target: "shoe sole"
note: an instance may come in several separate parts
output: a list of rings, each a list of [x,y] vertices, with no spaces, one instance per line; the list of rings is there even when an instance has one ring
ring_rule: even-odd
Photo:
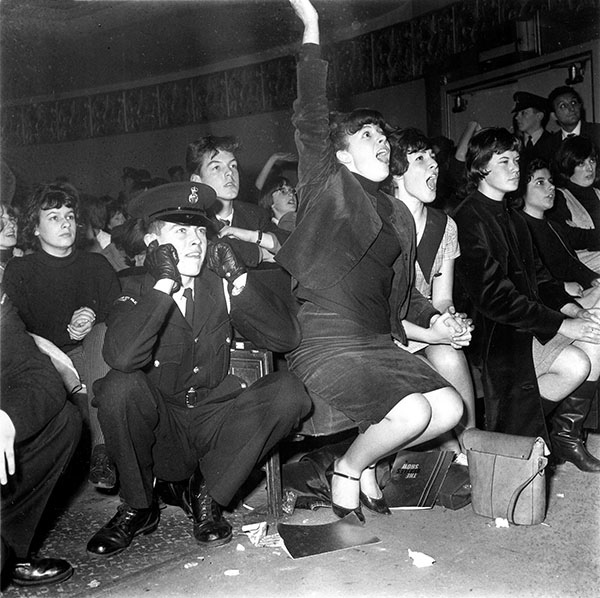
[[[195,537],[196,542],[201,546],[204,546],[208,547],[212,546],[215,547],[224,545],[232,541],[232,534],[226,538],[210,541],[205,542],[201,541],[196,538]]]
[[[20,586],[32,586],[51,585],[65,581],[71,577],[75,570],[71,567],[71,569],[64,572],[63,574],[52,579],[46,579],[35,581],[25,581],[16,579],[12,579],[14,584]]]
[[[132,541],[136,536],[141,535],[148,535],[152,533],[157,529],[160,522],[160,516],[158,519],[150,525],[137,531],[132,537]],[[126,546],[109,553],[97,553],[86,549],[86,552],[92,557],[97,557],[102,558],[114,556],[119,554],[127,549],[131,544],[131,543]]]
[[[117,485],[116,482],[112,485],[108,483],[100,481],[96,482],[89,480],[88,480],[90,484],[96,488],[106,490],[111,490],[115,489]]]

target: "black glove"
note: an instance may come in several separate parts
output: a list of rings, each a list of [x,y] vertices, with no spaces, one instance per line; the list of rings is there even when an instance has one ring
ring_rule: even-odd
[[[170,279],[175,283],[171,292],[176,293],[181,287],[182,281],[177,266],[179,260],[176,250],[172,244],[159,245],[155,239],[148,247],[144,263],[147,270],[157,281],[161,279]]]
[[[226,279],[227,281],[232,282],[247,271],[245,264],[239,259],[230,244],[222,240],[220,240],[208,246],[208,267],[219,276]]]

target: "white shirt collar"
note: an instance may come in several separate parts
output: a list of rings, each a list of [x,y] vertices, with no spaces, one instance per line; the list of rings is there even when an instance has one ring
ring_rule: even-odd
[[[561,129],[562,139],[564,139],[568,137],[573,135],[577,136],[581,135],[581,121],[579,121],[576,127],[570,132],[566,132],[565,130]]]

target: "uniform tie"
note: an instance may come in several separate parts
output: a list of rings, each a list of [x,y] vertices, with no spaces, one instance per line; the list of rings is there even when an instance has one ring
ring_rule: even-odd
[[[526,145],[526,149],[529,150],[533,149],[534,145],[533,147],[532,137],[530,136],[528,136],[528,139]]]
[[[194,311],[193,294],[191,288],[185,288],[183,294],[186,299],[185,314],[185,318],[192,327],[193,324],[193,317]]]

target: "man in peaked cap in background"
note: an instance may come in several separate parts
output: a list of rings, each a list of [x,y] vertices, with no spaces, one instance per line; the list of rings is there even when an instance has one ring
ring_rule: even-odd
[[[135,198],[129,208],[132,216],[143,219],[148,250],[145,265],[148,273],[123,279],[123,292],[109,317],[104,347],[104,357],[113,370],[97,384],[96,400],[107,447],[121,474],[120,494],[122,501],[115,516],[91,538],[86,548],[91,554],[108,556],[125,550],[137,534],[154,532],[160,520],[153,484],[154,478],[173,503],[180,505],[193,520],[193,533],[198,543],[215,546],[230,542],[233,530],[221,513],[253,469],[310,409],[310,401],[301,383],[288,372],[271,373],[245,389],[239,379],[228,374],[232,326],[256,345],[276,351],[290,351],[299,341],[299,327],[284,304],[248,272],[226,241],[207,242],[207,233],[211,228],[211,209],[217,198],[212,188],[197,182],[176,182],[153,188]]]
[[[540,158],[549,163],[553,154],[553,143],[552,134],[545,130],[549,118],[550,108],[546,98],[528,92],[518,91],[513,94],[514,104],[513,112],[519,134],[523,142],[523,148],[521,154],[521,161],[527,162],[534,158]]]

